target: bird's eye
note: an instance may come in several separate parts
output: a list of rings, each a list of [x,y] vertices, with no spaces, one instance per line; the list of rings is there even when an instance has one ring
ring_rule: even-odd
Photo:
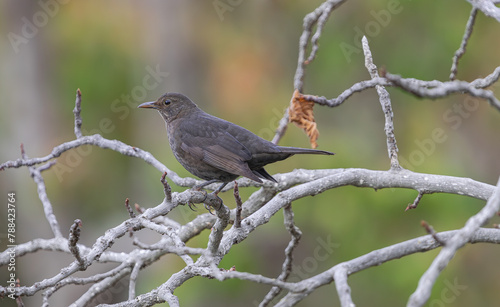
[[[172,102],[171,101],[170,99],[166,99],[164,102],[164,105],[168,105]]]

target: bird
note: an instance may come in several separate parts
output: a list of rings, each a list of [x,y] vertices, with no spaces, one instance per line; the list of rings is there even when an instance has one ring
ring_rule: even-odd
[[[230,182],[241,176],[246,177],[259,183],[264,179],[278,183],[264,168],[265,165],[286,159],[296,154],[306,154],[335,155],[327,151],[303,148],[279,146],[258,136],[247,129],[209,114],[200,109],[193,101],[183,94],[172,92],[167,92],[156,100],[139,104],[138,108],[156,109],[165,121],[169,143],[175,157],[182,166],[192,174],[207,181],[195,187],[199,189],[209,184],[217,182],[223,183],[212,193],[217,194]]]

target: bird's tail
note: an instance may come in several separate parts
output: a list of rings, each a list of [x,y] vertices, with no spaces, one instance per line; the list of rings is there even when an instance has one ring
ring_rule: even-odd
[[[315,154],[330,155],[334,155],[334,153],[326,151],[313,149],[303,148],[293,147],[289,147],[279,146],[279,148],[282,153],[295,154]]]

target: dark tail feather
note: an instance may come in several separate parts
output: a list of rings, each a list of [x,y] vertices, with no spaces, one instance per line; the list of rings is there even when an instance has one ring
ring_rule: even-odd
[[[272,181],[276,183],[278,182],[268,173],[267,172],[264,168],[261,168],[257,170],[253,170],[253,173],[259,177],[265,179]]]
[[[303,148],[291,147],[287,147],[279,146],[279,150],[280,148],[281,152],[291,154],[317,154],[330,155],[334,155],[334,153],[326,151],[313,149]]]

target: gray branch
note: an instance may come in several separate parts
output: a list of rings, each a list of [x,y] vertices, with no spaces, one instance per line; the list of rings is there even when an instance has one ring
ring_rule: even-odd
[[[495,108],[500,111],[500,101],[496,98],[491,90],[486,90],[482,89],[487,81],[492,80],[497,81],[500,70],[497,68],[489,77],[482,79],[478,79],[472,82],[460,81],[457,80],[445,82],[433,81],[423,81],[412,79],[406,79],[399,76],[388,73],[385,74],[385,78],[390,81],[394,85],[416,96],[434,99],[445,97],[455,93],[466,93],[472,96],[486,99]]]
[[[465,226],[454,234],[450,239],[445,241],[445,245],[438,255],[434,260],[428,270],[424,273],[419,282],[416,291],[411,295],[407,307],[419,307],[424,305],[430,296],[432,288],[441,271],[445,268],[454,256],[459,248],[463,247],[466,243],[470,241],[472,237],[479,228],[487,223],[500,209],[500,178],[499,178],[496,190],[479,213],[473,216],[466,222]]]
[[[290,274],[292,270],[293,253],[294,249],[298,246],[302,233],[298,227],[294,223],[294,215],[291,204],[290,204],[284,208],[284,220],[285,226],[288,231],[291,235],[291,239],[286,248],[285,249],[285,260],[282,266],[282,271],[276,280],[282,281],[286,281]],[[263,300],[259,305],[259,307],[265,307],[280,293],[282,289],[278,286],[274,286],[266,295]]]
[[[477,13],[478,12],[477,8],[473,7],[471,11],[469,19],[466,25],[465,33],[464,34],[461,44],[459,48],[455,53],[453,58],[450,76],[450,80],[455,80],[458,70],[458,63],[460,59],[465,53],[467,44],[472,33],[474,24],[476,19]]]
[[[75,105],[75,107],[73,111],[75,120],[74,118],[75,123],[74,132],[77,139],[82,137],[82,133],[81,129],[82,123],[83,122],[80,114],[81,112],[81,93],[80,89],[77,89]]]
[[[37,186],[37,190],[39,198],[42,203],[44,211],[45,216],[55,237],[61,239],[62,235],[59,224],[55,215],[53,212],[52,205],[47,194],[45,183],[41,172],[48,169],[55,164],[52,160],[44,165],[37,167],[29,167],[30,174]],[[22,159],[29,159],[24,150],[24,145],[21,145],[21,153]]]
[[[394,132],[393,116],[394,116],[391,103],[390,96],[386,89],[381,85],[377,85],[376,88],[381,106],[384,113],[385,121],[385,126],[384,130],[386,134],[388,155],[390,160],[391,169],[395,170],[400,169],[398,158],[398,149],[396,139]],[[362,44],[365,58],[365,65],[372,79],[374,78],[378,78],[379,76],[376,65],[374,64],[370,48],[366,36],[363,36],[362,40]]]
[[[315,58],[318,48],[318,42],[324,25],[333,10],[346,1],[344,0],[327,0],[312,12],[306,15],[303,22],[303,31],[299,41],[299,50],[297,67],[294,79],[294,88],[303,93],[303,81],[305,74],[305,67]],[[310,41],[313,44],[311,52],[306,61],[306,54]],[[316,33],[312,36],[313,27],[316,26]]]
[[[468,0],[473,6],[473,7],[482,11],[486,16],[491,17],[495,19],[499,22],[500,22],[500,8],[499,8],[494,4],[499,2],[497,1],[499,0],[492,1],[494,0]]]

